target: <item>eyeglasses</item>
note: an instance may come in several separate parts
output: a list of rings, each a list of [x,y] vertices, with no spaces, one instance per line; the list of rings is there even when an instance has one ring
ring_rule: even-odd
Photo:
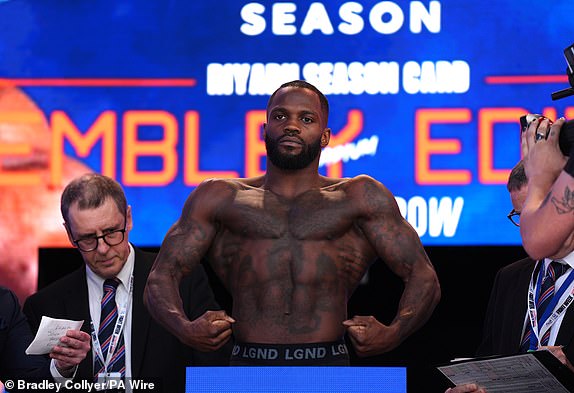
[[[510,221],[516,226],[520,227],[520,217],[521,213],[516,211],[513,208],[512,210],[507,216]]]
[[[115,246],[123,242],[126,229],[126,222],[124,222],[124,228],[112,231],[102,235],[74,240],[73,241],[76,246],[83,252],[89,252],[93,251],[97,249],[99,244],[99,239],[101,239],[109,246]]]

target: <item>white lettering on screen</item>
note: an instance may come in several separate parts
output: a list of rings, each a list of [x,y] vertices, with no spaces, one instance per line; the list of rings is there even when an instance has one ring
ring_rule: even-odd
[[[331,8],[331,12],[322,2],[313,2],[308,5],[300,4],[301,9],[297,10],[298,4],[294,2],[276,2],[269,8],[262,4],[253,2],[246,4],[241,8],[240,15],[242,22],[240,29],[241,33],[248,36],[255,36],[264,34],[271,25],[271,34],[279,36],[292,36],[298,34],[305,36],[313,34],[331,35],[337,32],[346,35],[357,35],[364,31],[366,20],[371,30],[384,35],[394,34],[404,28],[408,28],[412,34],[419,34],[423,32],[439,33],[441,29],[441,2],[436,0],[428,2],[428,6],[422,1],[411,1],[408,5],[408,10],[402,2],[383,1],[376,3],[367,10],[360,2],[343,2],[335,13]]]

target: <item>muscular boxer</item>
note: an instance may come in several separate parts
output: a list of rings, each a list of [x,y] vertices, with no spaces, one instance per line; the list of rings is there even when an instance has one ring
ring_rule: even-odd
[[[208,349],[217,347],[227,340],[231,328],[236,341],[232,364],[349,364],[343,341],[346,331],[358,356],[376,355],[394,349],[429,318],[440,297],[440,290],[436,274],[415,231],[402,217],[392,194],[379,182],[368,176],[341,179],[324,177],[317,172],[321,149],[328,145],[331,131],[327,126],[329,102],[318,89],[303,80],[283,84],[269,99],[264,134],[268,157],[266,174],[257,178],[208,180],[199,185],[188,197],[180,217],[167,233],[147,284],[145,298],[152,315],[185,343],[193,347]],[[387,327],[372,316],[347,317],[347,301],[371,264],[379,258],[405,282],[396,317]],[[182,277],[190,273],[203,257],[207,259],[233,297],[232,317],[217,313],[208,324],[205,319],[189,321],[183,312],[177,287]]]

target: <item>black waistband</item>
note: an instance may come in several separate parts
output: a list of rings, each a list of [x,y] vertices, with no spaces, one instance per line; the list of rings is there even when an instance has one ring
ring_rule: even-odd
[[[250,365],[254,366],[259,365],[275,366],[286,365],[298,365],[302,366],[307,365],[313,366],[324,365],[349,365],[349,359],[348,350],[343,339],[341,341],[298,344],[274,344],[246,343],[236,342],[233,348],[230,365],[235,366]]]

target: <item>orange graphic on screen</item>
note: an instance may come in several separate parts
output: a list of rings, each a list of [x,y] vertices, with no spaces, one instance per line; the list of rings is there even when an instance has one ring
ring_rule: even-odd
[[[78,175],[92,171],[89,167],[72,158],[63,156],[61,184],[54,185],[51,179],[51,165],[52,133],[42,112],[30,98],[21,90],[13,87],[1,87],[0,92],[0,285],[10,288],[16,293],[21,302],[36,290],[38,270],[38,247],[70,247],[63,225],[59,207],[61,193],[65,184]]]

